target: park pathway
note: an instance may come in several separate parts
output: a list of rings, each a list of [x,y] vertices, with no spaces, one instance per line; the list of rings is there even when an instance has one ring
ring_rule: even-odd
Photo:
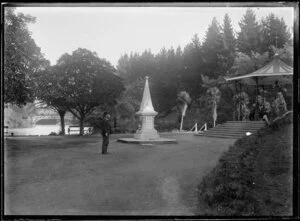
[[[110,154],[104,156],[99,154],[101,141],[99,137],[82,138],[74,137],[47,137],[15,138],[6,141],[5,150],[5,214],[18,215],[194,215],[196,208],[196,189],[197,185],[204,175],[210,171],[216,164],[221,155],[236,140],[198,137],[190,135],[177,135],[178,144],[155,145],[139,145],[125,144],[116,142],[116,137],[112,137],[109,149]]]

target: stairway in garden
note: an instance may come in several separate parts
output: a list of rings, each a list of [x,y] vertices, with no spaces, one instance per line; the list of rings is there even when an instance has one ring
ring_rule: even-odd
[[[254,133],[261,128],[265,126],[266,123],[263,121],[227,121],[226,123],[220,124],[213,128],[209,129],[206,131],[196,134],[196,136],[219,137],[222,138],[240,138],[247,135],[246,134],[247,132]]]

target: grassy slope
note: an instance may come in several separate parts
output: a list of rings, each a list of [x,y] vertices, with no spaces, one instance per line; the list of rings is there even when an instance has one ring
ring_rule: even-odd
[[[250,216],[257,215],[272,215],[277,216],[292,215],[292,122],[290,117],[281,120],[267,128],[260,130],[255,136],[245,137],[239,140],[225,153],[221,157],[218,164],[211,173],[206,176],[198,186],[199,211],[205,211],[206,215],[246,215]]]

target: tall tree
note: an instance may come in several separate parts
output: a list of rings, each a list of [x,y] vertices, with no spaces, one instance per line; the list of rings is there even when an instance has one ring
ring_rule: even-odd
[[[223,34],[222,36],[224,47],[225,49],[231,51],[235,51],[235,45],[236,41],[233,30],[231,22],[231,20],[228,14],[226,13],[224,17],[223,22],[222,30]]]
[[[175,53],[175,59],[174,66],[173,66],[176,71],[176,84],[177,91],[181,91],[184,90],[184,85],[182,83],[183,74],[185,69],[184,66],[184,57],[183,52],[180,46],[178,46]]]
[[[124,79],[126,79],[130,77],[130,65],[129,60],[130,58],[126,53],[120,57],[118,61],[117,67],[117,71],[118,75]]]
[[[273,46],[279,49],[279,48],[283,48],[285,44],[290,44],[291,42],[291,35],[289,31],[287,26],[282,18],[280,19],[272,13],[271,14],[261,21],[262,25],[262,37],[263,35],[261,47],[261,52],[269,52],[271,56],[273,52],[270,46]]]
[[[211,24],[208,28],[203,45],[203,51],[204,65],[202,69],[202,73],[205,75],[209,76],[211,78],[216,78],[221,75],[224,75],[224,71],[222,65],[222,59],[220,59],[221,52],[223,51],[223,42],[222,38],[221,27],[215,17],[214,17]]]
[[[221,53],[221,62],[223,66],[223,68],[226,74],[229,73],[230,69],[234,63],[236,39],[235,38],[230,18],[227,13],[226,13],[224,17],[222,29],[223,50]]]
[[[179,91],[184,90],[188,91],[191,95],[191,96],[195,96],[200,93],[201,93],[201,78],[200,74],[203,70],[204,57],[203,54],[201,47],[201,43],[200,42],[197,34],[195,34],[192,39],[191,43],[185,46],[183,54],[183,64],[181,77],[180,81],[180,85]]]
[[[95,52],[92,52],[86,49],[80,48],[71,53],[73,55],[66,54],[62,55],[59,59],[56,66],[58,68],[57,73],[60,73],[60,81],[59,83],[61,87],[60,94],[67,100],[68,110],[80,121],[80,135],[83,135],[83,125],[85,118],[91,114],[95,109],[96,107],[101,105],[104,109],[109,106],[113,106],[116,104],[116,100],[121,94],[124,89],[121,79],[116,75],[113,67],[109,62],[104,59],[100,59]]]
[[[167,50],[162,50],[156,57],[156,61],[157,71],[150,80],[154,83],[150,85],[151,91],[152,96],[153,104],[157,111],[162,112],[160,111],[165,111],[171,108],[176,105],[176,98],[172,95],[176,94],[176,88],[178,83],[178,79],[177,58],[174,50],[171,46],[171,48]],[[170,99],[165,100],[165,97],[169,97]]]
[[[260,29],[261,30],[260,26],[256,20],[256,18],[255,14],[253,10],[248,8],[245,14],[239,24],[241,30],[238,34],[237,41],[237,45],[238,51],[246,54],[250,56],[253,50],[255,53],[260,51],[259,46],[260,48],[261,36],[262,38]]]
[[[66,98],[60,93],[63,89],[60,84],[61,76],[60,72],[58,72],[58,68],[54,66],[51,66],[42,71],[38,72],[34,74],[34,80],[35,86],[34,90],[35,94],[35,98],[41,103],[45,104],[47,107],[51,108],[59,114],[60,118],[61,127],[61,131],[60,133],[61,135],[65,135],[65,123],[64,118],[66,113],[68,109],[68,104]]]
[[[15,12],[15,8],[5,7],[4,28],[4,102],[14,104],[21,106],[33,101],[33,95],[32,82],[31,80],[32,74],[50,65],[49,61],[45,60],[39,47],[35,43],[31,36],[31,34],[28,29],[28,24],[35,22],[35,18],[31,16],[20,13],[16,14]]]

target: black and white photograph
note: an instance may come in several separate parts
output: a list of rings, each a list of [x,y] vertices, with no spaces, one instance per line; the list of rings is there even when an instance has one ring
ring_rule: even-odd
[[[298,159],[297,121],[298,83],[299,12],[299,4],[293,2],[251,3],[46,3],[2,3],[1,109],[2,125],[1,171],[2,200],[1,219],[44,216],[64,219],[68,217],[129,218],[207,218],[268,217],[290,219],[299,218]]]

